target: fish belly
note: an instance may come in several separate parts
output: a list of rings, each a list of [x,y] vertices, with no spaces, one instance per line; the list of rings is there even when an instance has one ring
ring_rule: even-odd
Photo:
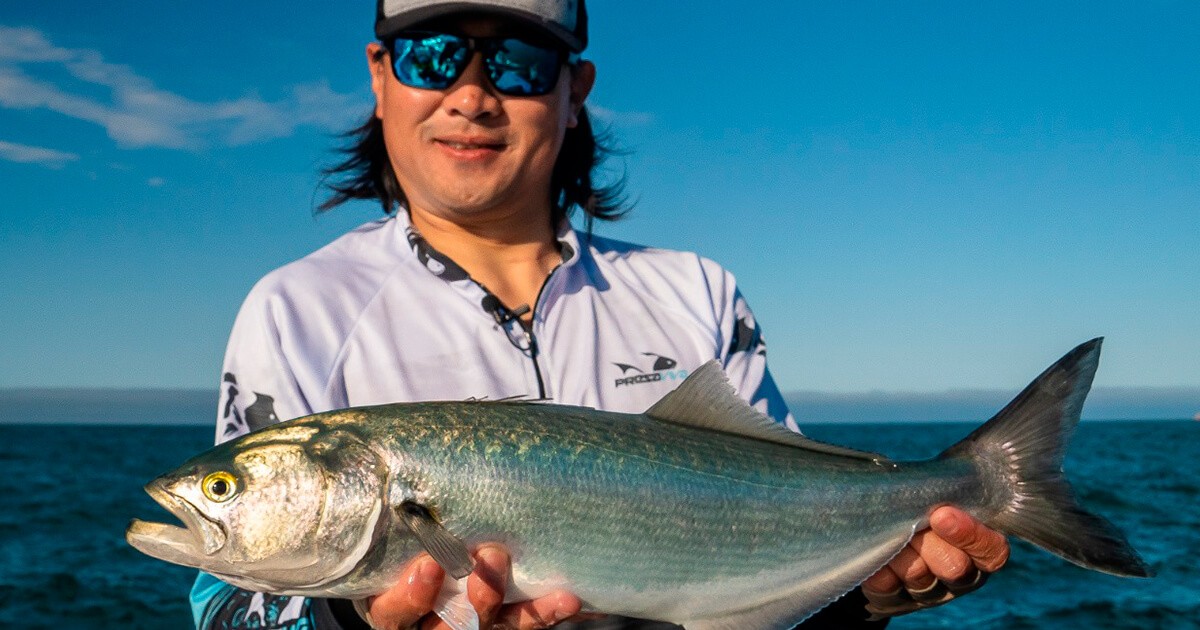
[[[565,416],[553,410],[524,409],[525,417],[470,419],[473,407],[437,419],[436,439],[426,443],[410,430],[403,446],[416,462],[426,496],[448,529],[470,545],[494,541],[506,545],[514,558],[512,599],[532,598],[562,587],[577,594],[590,610],[677,622],[721,616],[728,611],[753,608],[806,589],[821,606],[859,584],[901,549],[932,506],[949,501],[971,483],[971,471],[934,469],[921,465],[898,467],[704,431],[648,424],[633,417],[603,418],[601,411]],[[459,421],[463,429],[446,428]]]
[[[494,515],[497,522],[480,525],[484,530],[494,527],[492,536],[478,536],[479,540],[500,538],[514,552],[514,600],[542,595],[560,588],[576,593],[590,610],[677,622],[722,616],[732,611],[755,608],[802,590],[823,606],[875,571],[902,547],[925,518],[938,490],[927,479],[865,474],[810,474],[801,488],[674,471],[682,480],[665,473],[622,484],[605,484],[606,491],[559,488],[550,492],[545,482],[518,490],[510,483],[496,501],[509,507]],[[846,586],[846,568],[853,567],[858,580]]]

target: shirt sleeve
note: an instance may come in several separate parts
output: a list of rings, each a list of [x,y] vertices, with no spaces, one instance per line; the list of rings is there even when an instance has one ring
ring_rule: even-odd
[[[310,398],[305,393],[287,356],[279,309],[286,308],[286,301],[266,295],[259,285],[247,298],[235,320],[223,364],[216,422],[216,443],[224,442],[277,422],[309,414],[314,411]],[[190,601],[194,624],[201,630],[266,628],[282,630],[332,630],[347,627],[335,620],[326,600],[252,592],[229,585],[201,571],[191,590]]]
[[[760,326],[743,295],[736,285],[731,275],[725,271],[722,301],[717,311],[720,330],[720,341],[723,345],[719,350],[725,373],[741,396],[753,406],[793,431],[801,432],[770,372],[767,363],[767,346]]]
[[[279,311],[287,309],[287,301],[271,296],[257,286],[243,305],[234,323],[223,363],[216,428],[216,442],[221,443],[277,422],[314,413],[313,402],[303,389],[297,377],[298,368],[289,359],[285,350],[284,326],[279,322],[286,319],[286,313],[281,315]]]

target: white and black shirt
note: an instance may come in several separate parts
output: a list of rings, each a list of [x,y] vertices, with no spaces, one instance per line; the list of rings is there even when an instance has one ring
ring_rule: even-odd
[[[395,216],[365,224],[310,255],[267,274],[249,293],[234,323],[225,359],[216,438],[219,443],[279,421],[333,409],[398,402],[526,397],[619,412],[641,413],[678,385],[687,374],[709,360],[718,360],[743,398],[792,430],[798,430],[768,370],[762,333],[730,273],[697,254],[645,247],[575,232],[566,222],[556,234],[563,260],[542,286],[529,328],[459,266],[429,246],[402,211]],[[246,593],[201,573],[192,592],[193,615],[199,628],[341,628],[330,614],[329,601]]]
[[[696,254],[644,247],[575,232],[566,224],[557,234],[564,262],[544,281],[529,329],[454,262],[432,249],[401,214],[364,225],[316,252],[266,275],[250,292],[235,322],[224,363],[222,401],[218,411],[217,442],[227,440],[269,423],[333,409],[405,401],[496,399],[520,396],[623,412],[643,412],[705,361],[717,358],[740,393],[760,410],[797,430],[767,369],[762,333],[729,272]]]

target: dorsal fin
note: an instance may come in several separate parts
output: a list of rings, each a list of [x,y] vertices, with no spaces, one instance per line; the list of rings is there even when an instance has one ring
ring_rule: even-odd
[[[821,453],[866,460],[891,467],[891,462],[882,455],[846,448],[815,441],[793,432],[757,410],[739,397],[717,361],[710,360],[691,373],[678,388],[666,395],[646,411],[645,415],[658,420],[684,426],[702,428],[796,447]]]

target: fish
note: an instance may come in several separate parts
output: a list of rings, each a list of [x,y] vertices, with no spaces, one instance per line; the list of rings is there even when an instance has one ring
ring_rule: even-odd
[[[507,546],[513,561],[507,601],[531,599],[561,588],[577,594],[586,610],[677,623],[690,630],[790,628],[859,585],[901,551],[939,505],[956,505],[995,530],[1015,536],[1082,567],[1118,576],[1149,577],[1153,573],[1115,525],[1079,505],[1063,472],[1062,460],[1098,366],[1102,337],[1078,346],[1052,365],[990,420],[936,457],[920,461],[893,461],[882,455],[811,440],[780,425],[740,398],[716,361],[705,363],[642,415],[523,400],[401,403],[324,412],[276,424],[214,447],[146,485],[145,490],[184,526],[133,519],[125,533],[128,544],[155,558],[200,569],[241,588],[278,594],[363,600],[395,585],[403,565],[426,551],[448,572],[435,612],[457,630],[475,628],[479,622],[464,593],[473,563],[470,550],[487,541]]]

